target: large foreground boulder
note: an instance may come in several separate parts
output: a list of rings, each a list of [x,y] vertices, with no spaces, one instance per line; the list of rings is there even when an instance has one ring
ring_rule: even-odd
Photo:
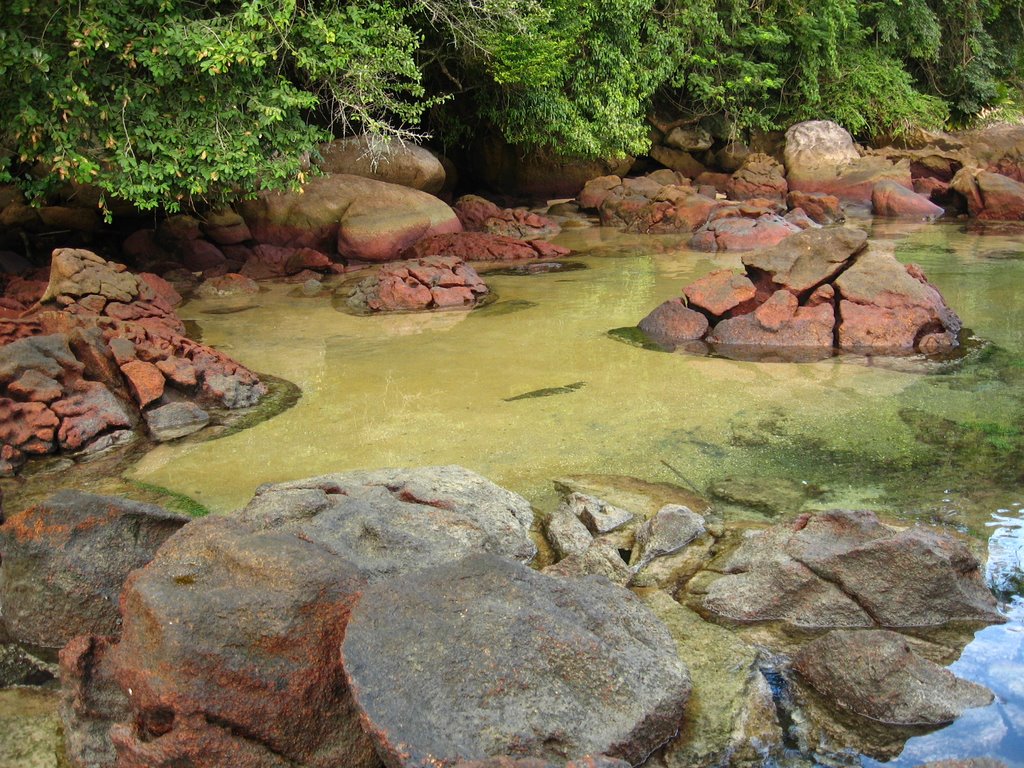
[[[882,524],[872,512],[835,510],[810,516],[802,515],[793,523],[779,525],[750,537],[718,566],[723,576],[711,582],[702,601],[705,609],[724,618],[739,621],[778,621],[799,627],[826,628],[882,627],[887,628],[932,627],[967,621],[986,623],[1005,622],[981,576],[980,564],[964,543],[949,535],[919,526],[899,531]]]
[[[835,630],[805,645],[794,658],[794,667],[804,681],[833,706],[888,725],[911,726],[931,726],[951,723],[968,708],[984,706],[992,702],[993,694],[983,686],[957,677],[952,672],[914,652],[906,638],[895,632],[883,630]]]
[[[600,580],[550,578],[507,560],[484,554],[371,586],[353,613],[343,645],[343,663],[354,696],[382,758],[389,767],[425,768],[513,753],[555,761],[601,753],[637,764],[677,732],[691,683],[667,630],[631,593]]]
[[[537,551],[528,534],[534,516],[527,500],[460,466],[340,473],[257,488],[256,496],[241,513],[241,519],[263,528],[279,528],[313,541],[357,566],[363,575],[371,580],[408,572],[483,551],[529,563]]]
[[[119,595],[129,572],[148,563],[165,540],[188,522],[188,518],[167,512],[156,506],[68,490],[59,492],[46,501],[10,516],[0,527],[0,634],[5,633],[11,640],[45,648],[60,648],[75,636],[83,634],[116,635],[120,630]]]
[[[462,226],[453,210],[441,200],[422,191],[363,177],[344,174],[333,174],[312,179],[298,192],[263,192],[257,199],[239,203],[239,210],[255,239],[262,243],[300,248],[307,247],[329,254],[365,261],[389,261],[423,237],[461,231]]]

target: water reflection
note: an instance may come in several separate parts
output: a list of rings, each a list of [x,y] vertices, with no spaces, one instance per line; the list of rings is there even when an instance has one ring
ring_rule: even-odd
[[[938,759],[985,757],[1001,760],[1009,768],[1024,766],[1024,597],[1022,593],[1024,554],[1024,514],[1020,503],[998,510],[986,525],[990,531],[986,580],[1002,601],[1001,608],[1008,618],[1007,624],[987,627],[979,632],[950,669],[959,676],[984,684],[996,694],[996,701],[990,706],[968,711],[952,725],[931,734],[910,739],[897,759],[884,764],[894,768],[907,768]],[[864,758],[861,765],[879,768],[883,763]]]

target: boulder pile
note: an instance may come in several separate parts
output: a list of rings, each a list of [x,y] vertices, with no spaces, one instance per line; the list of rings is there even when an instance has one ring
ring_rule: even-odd
[[[725,350],[787,348],[892,353],[916,351],[932,354],[952,349],[959,345],[960,320],[916,265],[904,265],[897,261],[889,244],[868,241],[866,232],[851,227],[801,230],[773,247],[743,254],[744,274],[720,269],[683,288],[684,298],[669,299],[639,322],[639,328],[658,344],[670,348],[689,346],[701,341]]]
[[[170,303],[178,297],[167,283],[154,275],[137,275],[84,249],[59,249],[53,252],[49,282],[35,303],[14,317],[0,318],[0,459],[6,472],[12,472],[27,456],[64,451],[97,450],[130,439],[140,422],[153,419],[162,424],[184,417],[198,430],[206,423],[197,406],[240,408],[256,404],[267,390],[256,375],[220,352],[190,339]]]

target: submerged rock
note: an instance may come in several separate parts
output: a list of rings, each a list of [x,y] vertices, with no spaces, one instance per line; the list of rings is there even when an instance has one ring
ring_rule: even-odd
[[[9,516],[0,529],[0,623],[10,639],[40,647],[59,648],[75,636],[83,634],[118,635],[121,621],[118,598],[128,573],[148,563],[165,540],[188,522],[187,518],[151,505],[73,491],[61,491],[43,503]]]
[[[511,753],[558,762],[601,753],[637,764],[677,732],[690,689],[689,677],[666,630],[632,594],[600,580],[552,579],[515,563],[488,555],[476,556],[369,587],[351,617],[343,647],[343,662],[353,694],[385,764],[392,766],[444,765]]]
[[[952,722],[968,708],[984,706],[992,702],[993,694],[983,686],[957,677],[945,668],[916,654],[902,635],[887,630],[835,630],[804,646],[794,658],[794,668],[807,683],[828,702],[843,709],[888,725],[939,725]]]

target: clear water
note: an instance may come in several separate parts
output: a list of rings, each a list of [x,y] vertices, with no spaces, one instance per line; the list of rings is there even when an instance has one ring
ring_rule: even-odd
[[[554,507],[553,478],[577,474],[623,474],[653,482],[683,482],[706,492],[725,478],[766,484],[783,481],[804,489],[782,513],[842,506],[869,507],[908,521],[921,520],[965,531],[990,548],[990,577],[1000,585],[1010,623],[981,631],[954,667],[958,673],[989,685],[998,694],[996,705],[971,712],[945,731],[909,741],[899,767],[938,757],[994,755],[1012,766],[1024,766],[1024,608],[1019,593],[1024,524],[1024,306],[1024,231],[977,236],[954,224],[876,223],[872,236],[898,240],[898,257],[919,263],[972,330],[991,345],[948,370],[859,359],[833,358],[814,363],[756,363],[651,351],[611,338],[608,330],[634,325],[660,302],[679,293],[682,286],[715,269],[740,266],[738,256],[691,253],[678,238],[631,236],[599,229],[569,231],[560,236],[586,270],[488,278],[499,301],[473,312],[365,317],[341,313],[328,297],[298,298],[290,286],[269,286],[246,311],[226,313],[218,300],[192,301],[179,310],[183,318],[199,323],[205,340],[256,370],[290,380],[304,391],[297,406],[255,427],[214,441],[188,440],[156,447],[130,469],[130,478],[191,496],[216,513],[242,507],[260,484],[355,468],[458,463],[526,496],[540,509]],[[726,521],[758,520],[759,511],[730,504]],[[545,396],[511,399],[531,391]]]

